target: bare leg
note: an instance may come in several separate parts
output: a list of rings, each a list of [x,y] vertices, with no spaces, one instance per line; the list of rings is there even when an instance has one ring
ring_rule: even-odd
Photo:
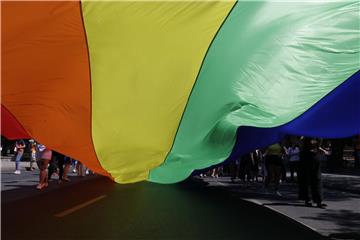
[[[40,170],[40,176],[39,183],[37,187],[38,189],[42,189],[42,188],[47,186],[48,184],[48,177],[47,168],[50,160],[45,159],[41,159],[42,163]]]
[[[62,179],[66,180],[64,181],[69,181],[69,177],[68,179],[67,175],[71,166],[71,164],[70,163],[66,163],[64,168],[63,173]]]
[[[215,167],[212,171],[211,176],[211,177],[215,177],[216,169]]]

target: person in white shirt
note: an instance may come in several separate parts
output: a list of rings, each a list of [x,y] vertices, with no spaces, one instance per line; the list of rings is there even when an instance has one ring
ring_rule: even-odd
[[[294,181],[294,175],[295,171],[297,176],[298,174],[298,168],[300,157],[300,147],[293,143],[292,146],[287,149],[286,150],[286,154],[288,155],[289,165],[291,177],[291,181]]]

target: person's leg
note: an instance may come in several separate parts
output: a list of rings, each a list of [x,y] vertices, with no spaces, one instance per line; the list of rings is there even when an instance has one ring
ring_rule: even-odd
[[[252,175],[254,180],[257,182],[258,182],[259,170],[259,166],[257,162],[256,164],[254,164],[252,171]]]
[[[261,169],[260,173],[262,177],[262,181],[264,184],[265,180],[265,179],[267,175],[267,171],[265,166],[265,162],[263,161],[261,164]]]
[[[42,176],[41,172],[43,167],[43,163],[42,159],[40,159],[37,161],[37,165],[40,172],[39,173],[39,182],[38,187],[40,185],[42,181],[40,180],[42,180]]]
[[[240,164],[236,164],[235,178],[239,178],[240,172]]]
[[[83,168],[83,164],[79,161],[77,163],[77,168],[78,176],[84,176]]]
[[[312,177],[310,185],[311,191],[311,195],[314,203],[316,203],[318,207],[321,207],[322,201],[321,181],[315,177]]]
[[[245,171],[244,166],[245,165],[241,164],[239,166],[239,172],[238,176],[240,180],[244,182],[245,180]]]
[[[273,173],[274,175],[273,165],[271,164],[269,164],[267,170],[268,171],[267,175],[265,179],[265,187],[267,190],[269,186],[271,181],[273,180]]]
[[[217,167],[216,170],[216,175],[215,175],[217,179],[220,175],[221,169],[221,167]]]
[[[269,156],[265,157],[263,165],[264,167],[264,178],[263,176],[264,180],[263,179],[264,183],[267,181],[265,180],[269,178],[269,171],[270,173],[269,167],[270,163],[269,165]]]
[[[255,170],[253,174],[254,174],[255,181],[258,182],[259,182],[258,177],[259,179],[259,170]]]
[[[66,158],[64,162],[65,168],[64,166],[62,177],[62,179],[66,181],[70,181],[70,180],[67,175],[70,169],[71,165],[71,158]]]
[[[41,161],[39,161],[40,165],[40,176],[39,183],[37,187],[38,189],[42,189],[43,187],[47,186],[48,182],[48,175],[47,171],[49,162],[51,160],[45,159],[41,159]]]
[[[303,183],[300,190],[301,192],[301,199],[305,201],[305,205],[307,206],[311,206],[311,203],[309,194],[310,180],[309,181],[310,176],[309,173],[304,173],[303,180],[302,178]]]
[[[48,178],[49,180],[48,176],[48,173],[46,165],[47,166],[48,166],[51,160],[49,159],[45,159],[44,162],[45,166],[44,171],[44,179],[43,177],[45,188],[48,184]]]
[[[59,156],[58,162],[59,174],[59,180],[60,182],[63,178],[64,172],[64,160],[65,162],[64,156]]]
[[[48,164],[47,172],[48,180],[50,180],[53,174],[56,170],[56,168],[54,164],[54,161],[52,160],[50,161],[49,162],[49,166]]]
[[[274,189],[277,194],[280,194],[278,193],[280,180],[283,172],[282,170],[282,166],[274,166],[273,169],[274,183],[275,187]]]
[[[320,164],[321,164],[319,160],[315,161],[314,167],[311,172],[310,177],[310,184],[312,197],[313,201],[317,204],[318,207],[323,207],[322,204],[323,199],[322,194],[322,188],[321,173],[321,169]]]
[[[231,162],[229,167],[230,169],[231,181],[233,182],[235,180],[236,176],[236,165],[234,161],[232,162]]]
[[[76,173],[76,169],[77,161],[76,160],[72,160],[72,163],[71,164],[73,169],[72,172],[75,173]]]
[[[299,167],[299,163],[300,162],[296,161],[294,163],[294,181],[295,179],[295,172],[296,174],[296,181],[298,181],[298,177]]]
[[[360,168],[360,150],[355,150],[354,153],[354,161],[355,159],[354,166],[356,168]]]
[[[34,164],[36,160],[35,160],[32,158],[30,162],[30,170],[33,171],[35,169]]]
[[[71,165],[72,164],[65,164],[64,173],[63,174],[63,178],[64,178],[68,179],[67,175],[70,169]]]
[[[83,177],[87,175],[86,172],[87,172],[87,168],[86,165],[82,164],[82,175]],[[209,170],[208,175],[210,175],[210,171]]]
[[[33,159],[31,154],[30,159],[29,165],[30,171],[31,171],[33,167]]]
[[[45,181],[45,178],[47,178],[47,173],[46,175],[47,168],[44,161],[46,160],[42,159],[41,161],[42,163],[40,171],[40,184],[43,185]]]
[[[251,170],[251,166],[248,166],[247,170],[246,168],[246,181],[249,182],[253,179],[252,173]]]
[[[220,177],[224,176],[224,168],[222,165],[220,168],[219,166],[218,173],[219,178]]]
[[[19,167],[21,159],[23,155],[23,152],[18,152],[16,156],[15,163],[16,172],[17,171],[21,170],[19,168]]]
[[[212,170],[211,177],[215,177],[215,174],[216,168],[213,168]]]
[[[80,174],[79,172],[80,168],[80,163],[78,160],[76,163],[75,169],[76,167],[77,176],[81,175]]]
[[[286,175],[286,165],[283,159],[279,160],[281,161],[280,172],[280,176],[282,181],[285,182],[287,178]]]
[[[294,162],[289,162],[290,177],[290,179],[293,183],[294,179],[294,170],[295,172],[294,167]]]
[[[39,170],[41,169],[41,160],[40,159],[38,160],[37,158],[36,163],[36,164]]]
[[[88,168],[84,165],[84,167],[85,175],[89,175],[90,173],[90,169]]]

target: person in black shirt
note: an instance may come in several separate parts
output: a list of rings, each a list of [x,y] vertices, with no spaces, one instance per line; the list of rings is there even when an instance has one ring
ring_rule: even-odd
[[[299,199],[305,201],[305,206],[312,206],[311,200],[309,194],[309,189],[311,189],[311,196],[313,201],[318,207],[322,208],[327,205],[322,203],[323,199],[322,192],[321,171],[319,158],[317,157],[318,153],[318,142],[314,139],[309,138],[305,138],[304,141],[302,150],[300,154],[299,171],[298,184],[299,182]]]

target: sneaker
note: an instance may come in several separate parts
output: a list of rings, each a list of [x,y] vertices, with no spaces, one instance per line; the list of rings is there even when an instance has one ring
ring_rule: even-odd
[[[283,195],[278,191],[276,191],[275,194],[280,197]]]
[[[21,174],[21,171],[19,170],[17,170],[13,173],[16,174]]]
[[[73,169],[72,172],[75,173],[77,172],[76,169]]]

